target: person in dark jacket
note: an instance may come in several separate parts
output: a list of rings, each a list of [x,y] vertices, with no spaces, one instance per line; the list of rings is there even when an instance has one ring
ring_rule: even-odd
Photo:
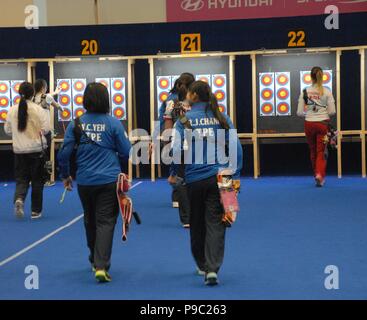
[[[191,111],[186,113],[186,121],[176,121],[175,130],[172,146],[175,166],[180,161],[183,150],[185,155],[185,179],[187,186],[191,210],[190,221],[191,250],[197,265],[198,274],[205,275],[205,284],[215,286],[218,282],[217,274],[222,264],[224,255],[225,233],[226,227],[222,220],[224,212],[217,183],[217,175],[222,172],[230,172],[234,180],[239,180],[242,163],[242,148],[235,130],[231,120],[227,115],[220,112],[217,101],[208,84],[202,81],[196,81],[190,86],[187,97],[191,105]],[[228,150],[229,154],[227,161],[223,161]],[[220,144],[221,133],[224,141]]]
[[[88,111],[79,118],[82,131],[80,142],[76,156],[77,171],[76,176],[79,196],[84,210],[84,218],[87,240],[90,251],[89,259],[95,272],[96,279],[101,282],[108,282],[112,279],[109,274],[113,237],[115,227],[119,211],[119,207],[116,192],[116,185],[118,176],[121,172],[121,163],[129,157],[131,145],[126,132],[121,122],[109,115],[110,108],[109,95],[106,87],[98,83],[89,83],[84,94],[84,108]],[[72,179],[70,175],[70,159],[76,142],[74,121],[68,127],[65,135],[64,144],[58,155],[59,165],[65,188],[72,190]]]

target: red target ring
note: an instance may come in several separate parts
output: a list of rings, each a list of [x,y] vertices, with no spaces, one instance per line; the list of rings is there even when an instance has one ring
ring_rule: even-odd
[[[271,100],[273,98],[274,94],[274,92],[270,89],[264,89],[261,93],[261,97],[265,100]]]
[[[330,82],[331,78],[331,74],[329,72],[325,72],[323,75],[323,83],[324,83],[326,84]]]
[[[226,81],[225,82],[225,78],[222,76],[216,76],[214,79],[214,83],[216,87],[220,87],[219,88],[224,86]]]
[[[0,97],[0,107],[3,107],[4,108],[9,106],[9,98],[5,96],[1,96],[3,97]]]
[[[59,88],[60,87],[62,92],[66,92],[70,90],[70,86],[69,82],[65,81],[61,81],[59,84]]]
[[[19,93],[19,91],[21,83],[19,82],[15,83],[13,85],[13,90],[17,93]]]
[[[288,99],[290,94],[288,89],[284,88],[280,88],[282,89],[279,89],[277,93],[277,97],[282,100],[284,100]]]
[[[113,98],[113,102],[118,105],[122,105],[123,104],[125,99],[123,95],[119,93],[118,93],[114,95]]]
[[[262,85],[266,86],[270,86],[273,82],[273,78],[268,74],[266,74],[261,77],[261,81]]]
[[[224,101],[226,97],[226,95],[224,91],[222,90],[217,90],[214,94],[218,101]]]
[[[83,108],[79,108],[75,110],[74,113],[75,117],[82,117],[80,116],[84,115],[85,111]]]
[[[118,91],[123,89],[124,85],[122,81],[120,80],[114,80],[113,83],[113,88]]]
[[[207,77],[203,77],[199,78],[199,81],[203,81],[204,82],[209,83],[209,78]]]
[[[68,106],[70,103],[70,96],[66,95],[60,95],[59,99],[59,103],[63,106]]]
[[[290,108],[289,104],[284,102],[285,103],[280,103],[277,107],[277,109],[278,113],[283,114],[288,114],[290,110]]]
[[[116,118],[120,120],[124,118],[125,114],[125,110],[124,109],[119,107],[120,108],[115,108],[113,112],[113,114]]]
[[[13,100],[13,104],[15,105],[19,104],[20,100],[20,96],[18,95],[14,97]]]
[[[158,84],[159,88],[164,90],[169,88],[169,85],[170,83],[168,78],[162,78],[160,79]]]
[[[224,113],[226,110],[225,106],[221,105],[219,105],[218,108],[220,112]]]
[[[1,121],[5,122],[6,121],[8,112],[6,111],[0,111],[0,121]]]
[[[1,93],[3,94],[8,92],[9,88],[7,84],[3,82],[1,82],[0,85],[0,93]]]
[[[278,75],[277,79],[277,83],[282,86],[284,86],[288,84],[289,83],[289,79],[288,75],[284,74],[279,74],[281,75]]]
[[[83,105],[83,95],[79,94],[75,96],[74,97],[74,102],[75,104],[80,106]]]
[[[303,81],[306,85],[310,85],[312,84],[312,80],[311,75],[310,73],[305,73],[303,76]]]
[[[168,99],[169,93],[167,92],[162,92],[161,94],[160,92],[159,99],[161,103],[162,101],[162,103],[166,101]]]
[[[70,110],[66,109],[64,109],[61,113],[61,115],[60,115],[63,120],[69,120],[71,116],[71,114]]]
[[[272,104],[270,103],[265,103],[261,106],[261,110],[263,114],[268,115],[273,113],[274,108]]]

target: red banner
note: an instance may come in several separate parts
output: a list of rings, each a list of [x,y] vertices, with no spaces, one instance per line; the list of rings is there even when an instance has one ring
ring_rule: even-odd
[[[367,0],[166,0],[167,4],[167,22],[222,20],[241,19],[251,19],[315,15],[320,15],[325,14],[325,10],[327,6],[336,6],[340,13],[363,12],[367,11]]]

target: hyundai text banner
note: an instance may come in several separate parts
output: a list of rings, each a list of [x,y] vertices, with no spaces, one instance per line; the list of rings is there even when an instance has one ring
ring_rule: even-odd
[[[340,13],[363,12],[367,11],[367,0],[166,0],[167,4],[167,22],[194,21],[219,20],[244,19],[269,18],[278,17],[304,16],[309,15],[320,15],[325,13],[325,8],[330,5],[336,6]]]

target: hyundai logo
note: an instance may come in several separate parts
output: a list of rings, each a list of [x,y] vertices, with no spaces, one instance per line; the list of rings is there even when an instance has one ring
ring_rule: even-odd
[[[181,4],[182,9],[186,11],[192,11],[190,12],[197,11],[201,10],[204,6],[204,1],[202,0],[183,0]]]

